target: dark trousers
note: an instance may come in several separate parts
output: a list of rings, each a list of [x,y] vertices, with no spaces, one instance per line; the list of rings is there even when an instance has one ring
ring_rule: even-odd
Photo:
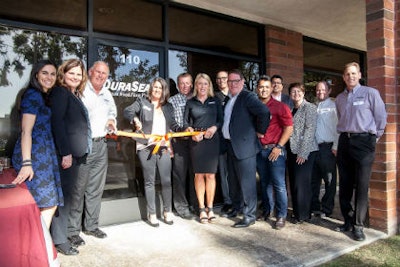
[[[228,180],[228,176],[227,157],[227,153],[224,153],[219,155],[218,162],[218,168],[221,184],[221,190],[224,204],[227,205],[231,205],[232,203],[230,196]]]
[[[317,152],[315,151],[310,153],[307,160],[301,165],[296,163],[297,154],[292,154],[294,153],[288,151],[288,163],[289,179],[292,202],[293,209],[293,213],[296,219],[301,220],[308,220],[311,215],[311,209],[312,187],[311,189],[312,172],[315,159]]]
[[[327,215],[332,214],[334,208],[335,194],[336,194],[337,178],[336,158],[332,151],[332,147],[333,143],[323,143],[319,145],[319,150],[316,156],[313,168],[312,177],[312,205],[311,207],[312,211],[321,211]],[[321,185],[321,180],[325,181],[324,182],[325,192],[320,202],[319,198]]]
[[[173,202],[175,210],[179,214],[183,214],[189,210],[189,202],[186,196],[189,195],[190,202],[192,205],[196,205],[197,199],[194,188],[194,176],[191,165],[189,140],[176,138],[178,139],[172,141],[173,148],[174,154],[172,169],[172,178]],[[189,192],[187,194],[187,189]]]
[[[228,179],[231,196],[232,204],[234,209],[237,211],[243,210],[243,219],[255,220],[256,218],[257,199],[256,176],[256,154],[252,157],[244,159],[238,159],[235,155],[231,144],[229,142],[228,147]]]
[[[368,193],[373,161],[375,156],[376,136],[367,134],[349,136],[343,132],[339,138],[337,157],[338,168],[339,172],[339,194],[340,206],[342,214],[346,223],[351,223],[360,226],[364,226],[364,224],[368,210]],[[353,192],[354,194],[354,208],[352,205]]]
[[[70,215],[71,201],[73,192],[72,189],[76,181],[80,164],[79,165],[76,159],[77,158],[73,158],[71,167],[67,169],[60,168],[61,184],[64,197],[64,206],[58,206],[57,210],[54,217],[53,217],[50,230],[53,241],[55,245],[59,245],[68,242],[68,230]]]
[[[152,153],[154,146],[149,147],[144,149],[137,152],[142,168],[144,180],[145,195],[147,203],[147,210],[148,214],[156,214],[156,196],[155,183],[157,174],[157,170],[160,178],[161,186],[161,192],[163,203],[163,211],[170,212],[171,210],[171,200],[172,196],[171,183],[171,160],[169,152],[166,148],[161,148],[156,155],[152,155]]]

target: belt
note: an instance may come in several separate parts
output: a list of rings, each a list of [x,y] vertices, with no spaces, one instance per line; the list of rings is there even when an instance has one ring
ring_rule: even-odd
[[[95,142],[106,141],[106,138],[104,137],[96,137],[91,139],[93,140],[91,141]]]
[[[345,132],[341,133],[343,134],[349,138],[354,137],[360,137],[371,136],[375,136],[375,134],[367,133],[369,132],[359,133],[352,133]]]
[[[333,144],[333,142],[323,142],[318,144],[320,146],[332,146]]]
[[[265,144],[267,145],[262,145],[263,149],[271,149],[277,146],[275,145],[277,144]]]

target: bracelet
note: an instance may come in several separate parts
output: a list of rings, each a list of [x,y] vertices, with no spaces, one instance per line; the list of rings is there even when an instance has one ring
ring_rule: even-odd
[[[279,145],[281,144],[277,144],[274,146],[280,149],[283,149],[283,146]]]
[[[27,160],[23,160],[22,163],[29,163],[33,160],[29,159],[25,159]]]
[[[27,164],[22,164],[21,168],[22,167],[31,166],[33,165],[30,163],[25,163]]]

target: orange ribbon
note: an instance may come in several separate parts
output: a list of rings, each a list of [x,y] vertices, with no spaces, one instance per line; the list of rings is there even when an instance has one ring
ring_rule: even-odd
[[[156,144],[152,152],[152,154],[156,154],[164,141],[165,145],[165,146],[170,147],[170,139],[172,138],[183,137],[194,136],[203,133],[204,135],[205,131],[195,131],[191,132],[187,131],[183,132],[170,132],[164,135],[149,134],[130,132],[121,131],[117,131],[115,134],[118,136],[146,139],[152,139],[151,143],[148,146]]]

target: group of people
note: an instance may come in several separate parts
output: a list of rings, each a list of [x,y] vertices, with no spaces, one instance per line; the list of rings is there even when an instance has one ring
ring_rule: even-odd
[[[50,230],[54,243],[58,251],[66,255],[75,255],[79,253],[77,247],[85,244],[84,240],[79,236],[80,232],[100,238],[105,238],[106,234],[98,228],[101,199],[105,183],[108,163],[107,148],[105,137],[108,131],[115,131],[117,111],[112,95],[103,86],[109,75],[108,65],[104,62],[95,62],[87,74],[84,64],[80,59],[70,59],[65,61],[58,67],[52,62],[48,60],[41,60],[33,66],[28,87],[22,92],[19,107],[21,119],[20,136],[15,146],[12,161],[17,173],[14,183],[26,182],[28,188],[36,201],[46,225]]]
[[[331,88],[327,81],[318,81],[315,90],[317,103],[310,103],[305,98],[305,86],[299,82],[288,85],[289,95],[282,94],[283,80],[281,75],[263,76],[257,82],[256,94],[245,89],[243,74],[237,70],[217,72],[216,83],[219,89],[215,94],[210,76],[203,73],[197,75],[193,84],[191,75],[187,73],[178,76],[179,93],[168,99],[168,89],[165,82],[160,82],[162,91],[155,94],[153,81],[147,100],[150,106],[142,108],[141,103],[145,100],[139,99],[125,109],[125,117],[133,123],[138,131],[143,129],[145,133],[164,135],[170,131],[186,131],[191,137],[172,139],[173,160],[168,159],[168,144],[164,143],[156,159],[150,154],[156,144],[146,139],[146,145],[138,145],[138,150],[147,149],[143,157],[139,157],[143,168],[148,205],[149,221],[152,226],[158,226],[154,205],[154,182],[157,168],[161,179],[165,222],[171,224],[172,197],[176,213],[183,218],[192,218],[189,206],[197,206],[200,223],[214,222],[216,218],[213,207],[216,184],[216,172],[220,175],[220,184],[224,205],[221,210],[222,217],[235,218],[241,213],[243,217],[232,226],[238,228],[251,226],[257,220],[269,220],[275,214],[274,228],[281,229],[285,227],[288,210],[288,197],[286,181],[286,169],[289,177],[289,188],[293,209],[292,218],[294,223],[299,224],[310,220],[312,216],[330,216],[333,212],[337,183],[337,169],[340,177],[340,206],[345,222],[337,231],[353,231],[354,240],[365,240],[363,228],[368,206],[368,188],[376,141],[382,136],[386,123],[385,105],[376,89],[360,85],[361,73],[359,63],[352,62],[345,66],[343,77],[346,87],[336,100],[330,99]],[[257,216],[257,197],[256,172],[260,177],[261,213]],[[187,200],[192,188],[197,197],[197,204]],[[320,188],[323,180],[326,192],[320,200]],[[156,116],[157,109],[163,112],[162,120]],[[186,194],[186,189],[191,180],[195,182]],[[172,192],[169,172],[172,168]],[[164,164],[158,158],[167,158]]]
[[[333,211],[338,165],[340,206],[345,223],[337,231],[353,231],[355,240],[365,240],[363,228],[368,206],[368,187],[375,150],[376,141],[382,136],[386,123],[386,113],[384,103],[376,89],[360,85],[361,73],[359,65],[353,61],[345,66],[343,78],[347,88],[333,101],[329,96],[331,91],[329,83],[321,81],[316,84],[317,105],[305,100],[305,86],[299,82],[288,85],[289,95],[283,94],[283,78],[279,75],[260,77],[255,94],[245,89],[245,80],[240,70],[220,71],[216,74],[217,93],[213,87],[213,83],[206,73],[198,73],[193,83],[191,74],[181,73],[177,79],[178,93],[170,97],[169,84],[160,76],[152,80],[147,96],[138,98],[124,110],[124,117],[131,122],[136,132],[141,133],[144,138],[136,138],[136,150],[143,172],[148,223],[154,227],[159,226],[156,210],[156,178],[160,179],[163,208],[162,219],[166,225],[173,225],[173,208],[180,217],[191,220],[193,210],[197,210],[199,220],[202,224],[215,222],[214,201],[216,189],[216,174],[219,173],[224,204],[221,215],[230,218],[244,215],[232,226],[236,228],[248,227],[258,220],[268,220],[275,214],[274,228],[281,229],[285,227],[288,210],[288,196],[286,182],[286,168],[288,172],[294,224],[308,221],[313,213],[331,215]],[[108,236],[98,227],[101,200],[106,178],[108,159],[105,134],[117,131],[117,110],[111,93],[103,87],[109,75],[109,68],[105,62],[94,62],[87,75],[83,62],[77,58],[64,61],[58,69],[52,62],[43,59],[33,66],[29,84],[20,101],[21,133],[14,150],[13,165],[18,173],[13,183],[26,182],[52,235],[57,251],[67,255],[78,255],[77,247],[85,244],[80,232],[100,238]],[[170,132],[184,132],[183,136],[159,141],[146,135],[164,136]],[[261,215],[257,216],[257,172],[260,179]],[[325,195],[319,200],[322,179],[325,186]],[[355,188],[354,206],[352,200]]]

